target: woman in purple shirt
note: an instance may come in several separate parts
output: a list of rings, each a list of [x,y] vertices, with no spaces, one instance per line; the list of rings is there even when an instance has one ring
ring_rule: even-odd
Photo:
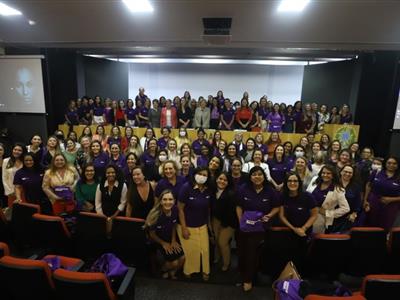
[[[271,219],[278,213],[280,204],[275,192],[268,182],[267,177],[263,169],[259,166],[254,166],[249,173],[249,181],[238,189],[237,194],[239,199],[236,208],[238,220],[240,224],[240,228],[237,239],[238,245],[239,268],[242,278],[244,291],[248,291],[252,289],[252,282],[257,271],[260,251],[260,244],[265,240],[265,231],[268,227]]]
[[[127,102],[127,106],[125,110],[125,120],[127,125],[131,127],[134,127],[136,124],[136,115],[137,113],[133,106],[134,106],[132,99],[128,99]]]
[[[233,128],[235,113],[235,112],[232,107],[232,105],[229,99],[225,99],[224,104],[224,106],[220,115],[220,129],[223,130],[232,130]]]
[[[91,162],[94,165],[95,171],[96,180],[100,181],[105,172],[105,170],[109,163],[109,157],[107,153],[103,151],[102,150],[101,144],[99,141],[95,140],[91,143],[90,149],[91,149],[87,158],[87,162]]]
[[[23,167],[17,171],[14,177],[13,183],[15,187],[16,201],[19,202],[25,202],[40,205],[42,214],[51,214],[52,212],[51,204],[46,195],[42,190],[42,186],[44,171],[41,167],[37,157],[34,153],[26,153],[23,158]]]
[[[105,111],[103,105],[102,105],[100,97],[96,96],[93,108],[93,124],[96,124],[101,125],[105,124],[106,119],[105,116]]]
[[[186,181],[186,179],[178,174],[179,170],[178,166],[176,162],[172,160],[167,160],[162,163],[161,168],[161,176],[163,177],[158,183],[155,189],[155,197],[159,197],[164,190],[171,190],[175,198],[177,198],[180,191],[183,185]]]
[[[197,132],[197,137],[198,137],[192,144],[192,148],[195,154],[197,155],[201,155],[201,149],[202,145],[206,145],[208,148],[210,145],[208,141],[207,141],[205,137],[206,133],[205,133],[204,129],[200,128]]]
[[[211,111],[210,116],[210,128],[215,130],[219,128],[220,118],[220,109],[218,104],[218,100],[215,98],[214,97],[212,101],[212,105],[210,108]]]
[[[279,111],[279,104],[275,103],[273,107],[273,112],[270,112],[267,117],[268,125],[268,131],[271,132],[282,132],[282,128],[285,123],[285,118],[283,114]]]
[[[194,273],[202,272],[203,281],[208,281],[210,272],[209,251],[209,244],[208,227],[211,231],[210,220],[210,208],[214,197],[213,193],[209,187],[209,172],[207,168],[198,168],[194,171],[194,175],[191,182],[187,182],[182,188],[179,194],[178,201],[179,217],[180,225],[178,225],[178,235],[181,242],[186,258],[183,270],[184,276],[189,277]]]
[[[165,261],[162,268],[163,278],[167,278],[176,279],[176,272],[183,267],[185,259],[182,248],[177,239],[176,230],[178,218],[178,209],[175,205],[175,198],[170,190],[165,190],[160,196],[160,200],[152,209],[149,213],[146,219],[145,226],[148,229],[151,240],[155,242]]]
[[[398,213],[400,200],[400,179],[399,160],[395,157],[389,156],[384,163],[382,171],[373,171],[366,186],[364,200],[364,207],[367,213],[367,224],[370,226],[375,226],[382,227],[388,230],[392,227]]]
[[[301,269],[303,268],[307,251],[307,238],[311,233],[313,224],[317,218],[318,210],[313,196],[307,192],[303,192],[301,178],[296,172],[289,172],[285,178],[283,186],[283,191],[281,197],[281,204],[279,216],[282,223],[293,231],[293,243],[290,244],[294,247],[290,252],[293,257],[289,257],[294,261],[296,266]],[[285,259],[289,259],[286,256]]]
[[[277,191],[281,191],[283,187],[283,182],[285,178],[286,174],[289,169],[288,165],[285,159],[284,150],[283,145],[279,145],[275,148],[273,158],[267,161],[267,164],[269,168],[271,179],[271,181]]]
[[[124,174],[127,172],[127,165],[125,156],[121,153],[121,147],[119,144],[115,143],[112,143],[110,147],[110,163],[117,166]]]

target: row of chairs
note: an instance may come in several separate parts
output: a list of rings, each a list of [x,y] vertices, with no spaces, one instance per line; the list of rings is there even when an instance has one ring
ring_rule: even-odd
[[[118,217],[113,220],[111,232],[109,230],[109,224],[106,217],[93,213],[80,212],[76,217],[76,231],[73,236],[64,219],[58,216],[52,216],[40,214],[40,206],[26,203],[15,203],[13,206],[11,224],[5,225],[12,233],[14,242],[17,247],[17,250],[27,248],[36,248],[46,249],[46,253],[52,253],[70,256],[78,256],[86,261],[97,257],[106,252],[112,252],[129,263],[135,265],[139,265],[144,264],[147,251],[146,237],[143,228],[144,220],[124,217]]]
[[[399,299],[400,291],[400,275],[369,275],[364,277],[360,292],[353,292],[353,296],[343,297],[330,296],[314,295],[309,295],[303,300],[392,300]],[[274,300],[281,300],[278,295]]]
[[[84,299],[117,300],[134,299],[134,282],[135,268],[129,268],[125,276],[120,281],[116,292],[113,291],[110,281],[103,273],[83,272],[79,272],[82,268],[84,263],[81,259],[59,256],[61,267],[53,272],[46,261],[39,260],[20,258],[9,256],[9,250],[7,244],[0,242],[0,281],[2,284],[2,299],[18,300],[27,299],[57,300]],[[44,259],[52,259],[55,255],[46,255]]]
[[[354,227],[349,234],[318,234],[314,236],[307,250],[304,266],[307,271],[315,275],[324,273],[331,278],[336,278],[341,273],[362,277],[369,274],[378,274],[383,273],[398,274],[400,269],[400,228],[393,228],[389,235],[389,241],[387,238],[387,233],[383,228],[371,227]],[[268,235],[264,247],[263,256],[265,263],[265,268],[277,272],[283,269],[288,260],[295,259],[293,256],[300,252],[298,241],[289,228],[283,227],[272,227],[267,234]]]

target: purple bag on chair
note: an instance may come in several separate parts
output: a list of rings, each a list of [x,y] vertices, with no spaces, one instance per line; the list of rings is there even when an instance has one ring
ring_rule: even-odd
[[[123,277],[128,271],[128,267],[123,264],[120,259],[113,254],[111,253],[105,253],[98,259],[94,262],[90,270],[90,272],[99,272],[103,273],[110,279],[119,277]]]
[[[263,232],[264,230],[263,222],[262,221],[263,213],[258,211],[244,211],[244,212],[240,220],[240,230],[243,232]]]
[[[303,298],[299,296],[299,292],[301,281],[302,280],[296,279],[289,279],[291,280],[286,280],[278,281],[275,286],[276,293],[279,295],[279,299],[282,300],[302,300]]]
[[[56,186],[58,187],[54,187],[54,192],[57,196],[62,198],[67,201],[69,201],[73,200],[73,193],[69,187],[65,186]]]
[[[41,260],[47,263],[51,270],[52,271],[54,271],[61,268],[68,270],[73,269],[73,267],[63,267],[61,264],[61,260],[59,256],[55,256],[51,257],[45,257]]]

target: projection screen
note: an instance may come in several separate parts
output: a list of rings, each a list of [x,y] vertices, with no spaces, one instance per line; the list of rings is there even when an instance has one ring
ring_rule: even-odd
[[[34,57],[18,57],[14,56],[10,57],[4,56],[0,57],[0,112],[21,113],[45,113],[45,107],[43,83],[42,75],[41,58],[40,56]]]

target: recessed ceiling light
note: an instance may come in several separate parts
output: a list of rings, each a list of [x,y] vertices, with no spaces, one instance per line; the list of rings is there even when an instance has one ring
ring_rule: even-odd
[[[309,0],[282,0],[280,6],[279,4],[278,11],[281,12],[299,12],[303,10],[308,4],[311,1]]]
[[[12,16],[21,15],[23,14],[19,11],[5,4],[0,2],[0,15],[5,16]]]
[[[154,9],[148,0],[122,0],[123,3],[128,7],[130,11],[135,12],[153,12]]]
[[[32,25],[36,25],[36,22],[32,20],[30,20],[28,21],[29,25],[34,26]]]

